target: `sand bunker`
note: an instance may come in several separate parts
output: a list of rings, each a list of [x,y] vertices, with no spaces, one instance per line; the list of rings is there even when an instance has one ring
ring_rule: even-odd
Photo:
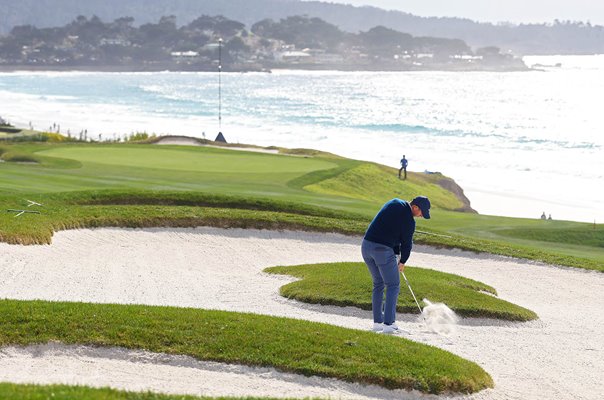
[[[340,261],[360,261],[359,238],[330,234],[206,228],[188,229],[104,229],[58,232],[50,246],[17,246],[0,244],[0,298],[33,299],[182,306],[268,314],[324,322],[357,329],[370,329],[371,313],[356,309],[301,304],[278,296],[279,287],[293,280],[289,277],[262,273],[267,266]],[[416,246],[408,264],[457,274],[481,281],[496,288],[500,297],[536,311],[541,320],[529,323],[503,323],[485,320],[462,320],[450,336],[436,335],[413,316],[399,318],[400,326],[409,332],[408,338],[442,348],[478,363],[493,376],[497,388],[466,397],[477,399],[599,399],[604,390],[600,375],[604,367],[604,295],[604,274],[542,265],[507,258]],[[264,396],[269,387],[271,396],[295,397],[314,396],[341,398],[401,398],[402,394],[361,386],[339,386],[340,382],[308,384],[298,380],[304,377],[267,370],[271,380],[251,383],[253,372],[241,370],[249,379],[233,378],[231,367],[218,364],[199,383],[199,367],[192,372],[190,381],[170,378],[162,368],[183,368],[154,362],[143,362],[137,357],[124,357],[119,368],[113,356],[86,353],[86,348],[57,346],[54,351],[39,351],[36,347],[0,349],[0,381],[52,383],[93,383],[95,378],[86,381],[82,376],[107,376],[99,384],[130,390],[145,390],[223,396],[225,380],[237,381],[238,395]],[[76,363],[82,352],[88,354],[85,362]],[[114,370],[125,370],[128,380]],[[12,370],[22,371],[19,376],[9,375]],[[41,364],[28,369],[34,359]]]
[[[280,150],[274,149],[269,149],[258,147],[249,147],[245,146],[239,147],[231,145],[227,146],[223,146],[204,144],[197,140],[196,138],[184,136],[168,136],[161,138],[153,144],[160,145],[174,145],[197,146],[209,147],[222,149],[244,151],[265,153],[274,154],[278,154]]]

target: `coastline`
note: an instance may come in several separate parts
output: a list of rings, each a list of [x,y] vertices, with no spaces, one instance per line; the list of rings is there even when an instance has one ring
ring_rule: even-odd
[[[376,162],[396,168],[402,152],[412,157],[411,171],[438,171],[453,178],[464,190],[474,209],[483,214],[537,219],[544,211],[556,220],[570,220],[591,223],[604,221],[602,198],[598,193],[601,181],[601,140],[592,134],[600,119],[587,96],[577,96],[585,90],[556,94],[548,93],[519,97],[524,93],[541,93],[534,89],[549,87],[562,80],[582,89],[584,82],[594,94],[602,82],[590,64],[600,60],[559,58],[564,67],[545,73],[525,74],[387,73],[324,73],[276,71],[272,74],[230,75],[223,80],[225,95],[224,134],[229,143],[252,143],[262,146],[314,148],[351,158]],[[1,116],[24,128],[30,122],[38,129],[47,129],[56,122],[64,133],[85,130],[95,139],[101,134],[104,139],[121,138],[132,132],[185,135],[213,139],[218,131],[216,74],[145,73],[122,77],[91,73],[92,79],[58,73],[36,74],[35,87],[30,85],[29,74],[15,75],[3,74],[0,102],[12,105]],[[575,114],[568,116],[547,109],[561,109],[569,104],[583,105]],[[578,197],[572,205],[558,194],[560,185]],[[471,102],[454,96],[460,91],[472,94]],[[284,90],[293,94],[285,94],[286,106],[274,94]],[[360,79],[370,91],[349,86]],[[58,91],[53,83],[64,78],[65,85]],[[347,92],[351,95],[345,103],[338,102]],[[576,65],[586,65],[593,69],[579,70]],[[122,93],[117,101],[112,95],[116,90]],[[530,121],[521,117],[530,112]],[[93,96],[87,87],[99,92]],[[299,86],[310,80],[313,85]]]
[[[488,65],[460,64],[440,64],[417,66],[419,65],[403,65],[399,66],[331,64],[272,64],[265,67],[224,67],[221,72],[230,73],[263,72],[268,73],[280,70],[307,71],[371,72],[419,72],[423,71],[432,72],[521,72],[540,71],[540,69],[526,66],[514,65]],[[217,72],[217,68],[198,68],[191,66],[184,66],[176,67],[172,64],[156,65],[136,65],[74,66],[42,65],[8,65],[0,64],[0,72],[74,72],[128,73],[149,72]]]

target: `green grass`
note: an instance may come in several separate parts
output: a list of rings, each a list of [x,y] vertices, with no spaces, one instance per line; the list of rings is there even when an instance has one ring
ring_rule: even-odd
[[[601,247],[588,245],[588,241],[578,244],[568,240],[567,231],[571,232],[570,237],[573,231],[581,232],[592,240],[596,240],[604,229],[603,223],[596,225],[585,223],[566,221],[544,221],[537,219],[510,218],[452,212],[441,210],[435,210],[433,218],[428,222],[422,221],[418,222],[418,229],[424,229],[428,226],[438,232],[446,232],[454,236],[454,240],[442,238],[433,239],[427,238],[428,242],[490,253],[529,259],[554,264],[594,270],[604,272],[604,252]],[[524,236],[522,232],[535,230],[542,235]],[[463,242],[458,245],[452,242]]]
[[[250,397],[203,397],[184,395],[171,395],[147,392],[133,392],[123,391],[107,388],[93,388],[82,386],[54,385],[40,385],[22,384],[0,383],[0,398],[7,400],[79,400],[83,399],[94,400],[269,400],[272,398]]]
[[[304,149],[280,149],[282,154],[267,154],[208,147],[143,145],[139,144],[38,143],[0,144],[0,157],[29,156],[38,164],[0,163],[0,203],[11,209],[26,206],[25,198],[48,204],[43,216],[24,215],[13,221],[13,214],[0,214],[0,239],[14,243],[49,243],[55,230],[78,227],[113,226],[189,226],[202,225],[300,229],[361,234],[384,202],[395,196],[408,199],[420,194],[429,195],[434,206],[431,221],[418,220],[418,230],[448,235],[452,237],[416,235],[416,242],[524,258],[555,264],[604,271],[604,252],[600,244],[604,226],[561,221],[546,221],[488,216],[452,211],[460,208],[461,203],[454,194],[442,188],[444,176],[410,173],[406,181],[398,181],[396,169]],[[313,216],[307,220],[299,215]],[[193,207],[205,207],[196,211]],[[111,204],[124,206],[115,208]]]
[[[0,300],[0,346],[37,344],[57,341],[66,344],[84,344],[100,346],[113,346],[157,352],[188,355],[203,360],[257,366],[274,367],[282,371],[341,379],[345,381],[379,385],[388,388],[416,389],[428,393],[458,392],[470,393],[494,386],[491,377],[477,365],[445,351],[401,338],[300,320],[259,315],[207,310],[166,307],[33,301]]]
[[[216,195],[196,194],[181,192],[143,192],[103,191],[101,192],[75,192],[18,198],[0,196],[0,202],[7,205],[7,208],[38,210],[43,214],[26,214],[17,218],[12,214],[4,213],[0,215],[0,241],[17,244],[43,244],[51,242],[53,233],[59,230],[89,227],[125,227],[136,228],[161,226],[166,227],[182,227],[211,226],[227,228],[288,229],[324,232],[339,232],[353,234],[363,230],[366,224],[342,212],[318,207],[280,201],[269,201],[257,198]],[[45,206],[28,208],[25,199],[41,202]]]
[[[413,174],[414,178],[402,185],[393,169],[370,163],[364,163],[347,170],[338,175],[304,187],[311,192],[343,196],[378,203],[390,198],[397,197],[404,199],[411,199],[419,193],[425,193],[436,208],[456,209],[462,207],[462,202],[451,196],[450,192],[429,182],[427,175]]]
[[[553,243],[563,243],[580,246],[587,246],[600,248],[604,248],[604,230],[600,225],[599,229],[592,227],[561,229],[548,229],[549,227],[544,228],[506,229],[498,231],[498,234],[515,238],[534,241],[543,241]]]
[[[343,306],[352,306],[371,311],[371,300],[372,282],[366,266],[362,263],[331,263],[267,268],[265,272],[295,276],[302,279],[281,287],[280,293],[285,297],[309,303]],[[497,298],[495,289],[482,283],[455,275],[422,268],[407,267],[404,272],[412,284],[415,294],[419,301],[425,297],[433,302],[444,302],[458,314],[464,317],[481,317],[515,321],[526,321],[536,319],[537,315],[530,310]],[[404,282],[401,282],[401,293],[398,298],[397,311],[404,313],[420,313],[411,295],[406,289]]]

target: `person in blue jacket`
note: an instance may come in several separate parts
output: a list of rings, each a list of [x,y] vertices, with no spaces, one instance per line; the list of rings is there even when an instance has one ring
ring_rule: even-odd
[[[404,180],[408,179],[407,178],[407,171],[408,161],[405,157],[405,155],[403,155],[403,157],[400,161],[401,168],[399,169],[398,174],[398,178],[401,179],[401,172],[405,171],[404,172]]]
[[[430,200],[424,196],[418,196],[409,202],[396,198],[389,201],[384,205],[371,222],[364,236],[361,248],[362,256],[373,278],[372,307],[374,324],[373,331],[390,334],[399,332],[399,327],[395,324],[397,300],[400,288],[400,277],[399,272],[403,271],[411,252],[413,236],[415,229],[415,218],[423,217],[430,220]],[[386,289],[386,300],[382,311],[384,289]],[[397,262],[397,254],[400,254],[400,261]]]

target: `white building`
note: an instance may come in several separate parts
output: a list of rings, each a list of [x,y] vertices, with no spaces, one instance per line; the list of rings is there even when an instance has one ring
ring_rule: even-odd
[[[174,61],[179,62],[190,62],[195,60],[199,58],[200,54],[198,52],[192,51],[186,51],[184,52],[171,52],[171,56]]]
[[[274,54],[275,61],[290,63],[308,63],[312,61],[312,56],[306,52],[300,51],[286,51],[280,52]]]

